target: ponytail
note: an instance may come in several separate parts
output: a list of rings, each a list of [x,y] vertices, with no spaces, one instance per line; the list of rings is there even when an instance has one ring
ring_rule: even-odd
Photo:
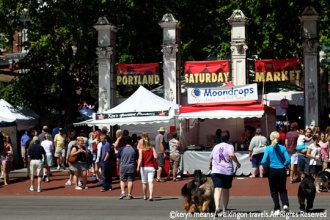
[[[272,132],[270,135],[271,145],[274,146],[276,146],[279,142],[279,138],[280,140],[279,135],[279,133],[276,131]]]

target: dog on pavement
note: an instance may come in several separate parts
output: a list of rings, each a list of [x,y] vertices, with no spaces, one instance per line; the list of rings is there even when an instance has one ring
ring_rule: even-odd
[[[303,211],[309,212],[309,210],[313,208],[313,205],[316,193],[316,188],[314,184],[314,178],[310,175],[306,175],[305,177],[300,184],[298,190],[298,201],[300,206],[300,210]],[[305,204],[305,199],[307,202],[306,206]]]
[[[181,190],[181,194],[184,198],[184,208],[188,213],[203,212],[214,212],[215,208],[213,193],[214,195],[214,189],[213,182],[211,181],[207,181],[207,177],[200,171],[202,170],[195,170],[194,175],[193,173],[194,179],[184,185]]]

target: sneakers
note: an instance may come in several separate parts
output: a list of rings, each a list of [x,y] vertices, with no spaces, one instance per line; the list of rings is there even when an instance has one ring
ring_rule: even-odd
[[[105,188],[103,188],[99,191],[101,192],[105,192],[106,191]]]
[[[130,194],[128,194],[128,198],[126,198],[130,200],[135,198]]]
[[[275,210],[274,212],[274,216],[279,216],[281,212],[280,210]]]
[[[316,193],[320,193],[320,191],[318,187],[316,187]]]
[[[82,190],[83,188],[79,186],[75,187],[75,190]]]
[[[72,184],[73,183],[69,180],[64,184],[67,186],[71,186]]]
[[[119,199],[122,199],[126,197],[126,194],[125,193],[121,193]]]
[[[46,175],[43,175],[42,180],[45,181],[46,179]]]
[[[60,171],[60,166],[58,166],[56,170],[59,171]]]
[[[112,189],[112,185],[109,185],[109,191],[113,190]]]
[[[42,191],[40,185],[37,189],[37,191],[38,193]]]
[[[31,184],[30,189],[30,191],[34,191],[34,188]]]
[[[82,185],[82,181],[79,181],[78,184],[79,187],[83,186]]]
[[[289,212],[289,206],[285,205],[284,204],[283,209],[285,212]]]
[[[45,180],[47,181],[45,182],[50,182],[50,178],[48,177],[47,176]]]

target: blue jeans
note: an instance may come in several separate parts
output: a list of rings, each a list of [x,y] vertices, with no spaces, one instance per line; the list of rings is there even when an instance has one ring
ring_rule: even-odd
[[[102,187],[103,189],[107,189],[112,188],[112,179],[110,169],[110,161],[101,161],[102,171],[103,183]]]

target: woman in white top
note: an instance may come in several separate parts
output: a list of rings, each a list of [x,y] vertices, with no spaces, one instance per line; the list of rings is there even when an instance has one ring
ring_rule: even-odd
[[[51,140],[51,135],[47,133],[46,132],[44,139],[45,137],[45,140],[41,142],[41,145],[44,149],[46,153],[47,161],[47,163],[43,169],[43,179],[47,179],[46,180],[48,183],[50,180],[50,168],[53,164],[53,160],[54,150],[53,142]]]
[[[316,134],[313,136],[314,142],[308,146],[308,149],[306,155],[309,159],[310,157],[310,172],[315,180],[317,175],[317,174],[322,171],[321,149],[321,148],[319,144],[319,136],[320,135]],[[320,186],[316,183],[316,190],[319,194],[319,188]]]

